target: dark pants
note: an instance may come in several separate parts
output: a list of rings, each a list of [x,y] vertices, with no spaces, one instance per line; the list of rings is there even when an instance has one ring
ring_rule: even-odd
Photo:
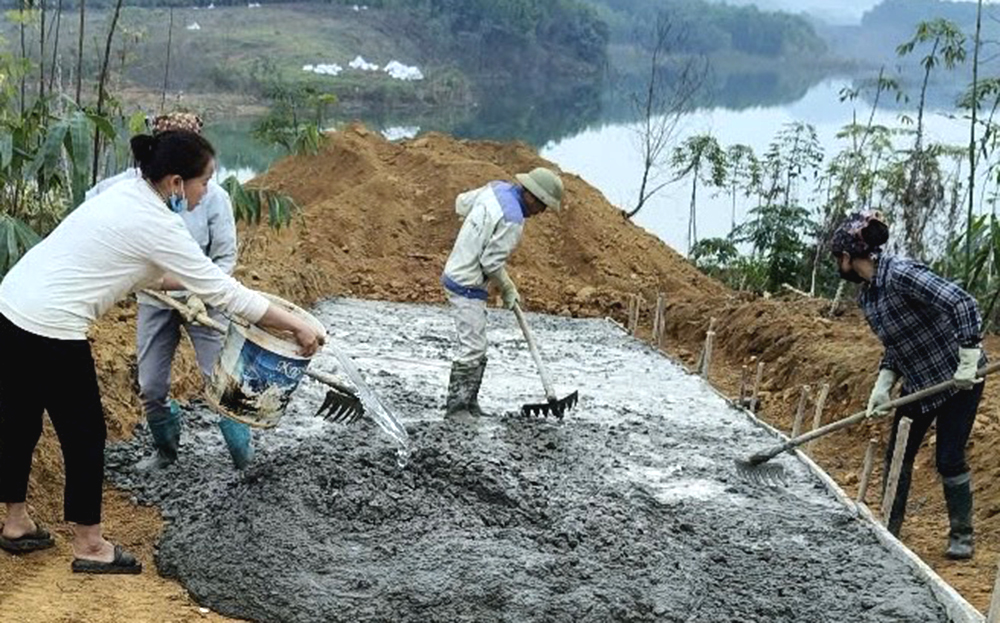
[[[972,430],[977,410],[984,388],[984,383],[979,383],[970,390],[958,391],[939,407],[926,413],[919,413],[918,403],[905,406],[897,410],[895,414],[886,455],[886,466],[890,464],[900,421],[904,416],[912,420],[906,451],[904,457],[904,463],[912,464],[925,436],[931,425],[936,419],[936,464],[938,472],[945,478],[961,475],[969,470],[965,457],[965,448]]]
[[[965,455],[965,448],[972,430],[977,410],[984,388],[984,383],[979,383],[969,390],[958,391],[939,407],[926,413],[920,413],[918,403],[902,407],[896,411],[885,457],[883,476],[883,491],[894,451],[899,422],[904,416],[912,420],[898,485],[888,525],[890,531],[898,535],[904,517],[915,457],[931,424],[936,421],[936,468],[944,479],[961,475],[969,471]]]
[[[20,329],[0,313],[0,460],[0,503],[25,503],[33,452],[42,431],[42,413],[47,410],[61,446],[65,468],[64,519],[84,526],[101,523],[101,510],[106,429],[94,363],[88,340],[59,340],[42,337]]]

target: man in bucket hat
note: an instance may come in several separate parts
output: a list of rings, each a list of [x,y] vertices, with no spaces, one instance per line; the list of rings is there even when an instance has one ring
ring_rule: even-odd
[[[178,345],[182,325],[190,338],[203,378],[209,379],[222,348],[222,337],[212,329],[193,323],[193,317],[203,310],[219,322],[226,323],[226,318],[215,309],[207,310],[201,300],[185,291],[171,291],[170,295],[185,301],[193,311],[192,317],[185,317],[162,303],[142,294],[138,295],[137,345],[138,377],[141,398],[154,446],[154,453],[140,464],[143,470],[163,468],[177,459],[181,428],[180,413],[175,402],[169,400],[172,361]],[[225,190],[213,180],[209,180],[206,193],[194,210],[183,209],[179,213],[192,236],[212,262],[228,274],[232,274],[237,260],[237,236],[231,201]],[[253,455],[249,426],[221,416],[218,423],[236,469],[242,469],[249,464]],[[154,136],[177,131],[200,133],[204,124],[198,115],[187,112],[171,112],[147,120],[147,125]],[[124,172],[100,182],[86,194],[88,200],[121,181],[138,178],[140,174],[137,168],[130,168]]]
[[[539,167],[528,173],[516,175],[517,184],[501,181],[493,181],[481,187],[458,195],[455,205],[457,214],[464,220],[444,270],[441,281],[449,296],[457,329],[459,348],[451,367],[445,418],[464,423],[475,423],[483,414],[479,407],[478,396],[487,362],[486,313],[487,283],[492,282],[500,291],[504,307],[510,310],[519,300],[518,290],[505,268],[505,263],[520,241],[525,219],[543,213],[549,208],[559,211],[563,193],[563,185],[559,175],[550,169]]]

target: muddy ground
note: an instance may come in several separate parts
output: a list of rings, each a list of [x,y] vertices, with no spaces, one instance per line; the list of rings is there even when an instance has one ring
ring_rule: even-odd
[[[452,333],[446,308],[341,300],[323,304],[318,315],[408,427],[413,453],[407,468],[399,470],[392,442],[371,424],[348,429],[312,418],[324,390],[306,380],[279,429],[257,433],[258,456],[251,470],[234,474],[208,411],[196,406],[189,411],[181,462],[150,479],[132,470],[145,451],[146,434],[108,449],[109,477],[141,502],[158,504],[168,523],[156,558],[162,573],[180,580],[199,602],[225,615],[261,621],[767,621],[947,621],[928,587],[877,542],[871,528],[842,507],[803,466],[787,455],[778,459],[791,475],[787,487],[775,488],[745,482],[736,475],[734,459],[774,441],[698,379],[605,321],[529,316],[561,394],[578,387],[582,403],[562,422],[513,416],[520,403],[539,400],[542,391],[517,326],[506,312],[490,314],[491,359],[482,396],[483,407],[500,415],[473,429],[441,422]],[[333,357],[327,353],[312,365],[333,370]]]

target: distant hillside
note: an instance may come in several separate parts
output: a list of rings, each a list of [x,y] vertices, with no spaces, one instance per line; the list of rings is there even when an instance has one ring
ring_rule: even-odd
[[[879,0],[710,0],[714,2],[739,6],[756,5],[759,9],[769,11],[782,11],[795,14],[804,14],[827,23],[837,25],[858,24],[865,12],[877,4]]]
[[[826,45],[805,18],[785,13],[763,11],[754,6],[733,6],[726,4],[714,4],[701,0],[674,0],[668,3],[657,0],[583,0],[598,9],[598,15],[608,24],[611,42],[627,43],[636,42],[636,34],[648,31],[658,14],[664,14],[684,35],[684,49],[678,51],[702,54],[739,54],[769,58],[816,57],[826,54]]]
[[[975,28],[976,4],[972,2],[956,2],[936,0],[885,0],[866,12],[859,24],[850,27],[832,28],[820,28],[820,32],[838,54],[866,60],[873,64],[896,60],[896,46],[912,37],[917,25],[921,22],[941,18],[954,22],[965,32],[971,41]],[[1000,9],[984,3],[983,40],[996,40],[1000,33]]]

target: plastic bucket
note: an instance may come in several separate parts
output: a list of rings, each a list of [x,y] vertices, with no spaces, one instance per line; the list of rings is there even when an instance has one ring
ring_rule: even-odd
[[[230,322],[221,354],[216,364],[206,394],[207,402],[220,414],[253,427],[270,428],[277,425],[312,358],[299,356],[297,343],[290,338],[284,339],[255,326]],[[325,332],[321,323],[309,313],[295,305],[278,297],[264,293],[271,303],[279,306],[313,324]]]

